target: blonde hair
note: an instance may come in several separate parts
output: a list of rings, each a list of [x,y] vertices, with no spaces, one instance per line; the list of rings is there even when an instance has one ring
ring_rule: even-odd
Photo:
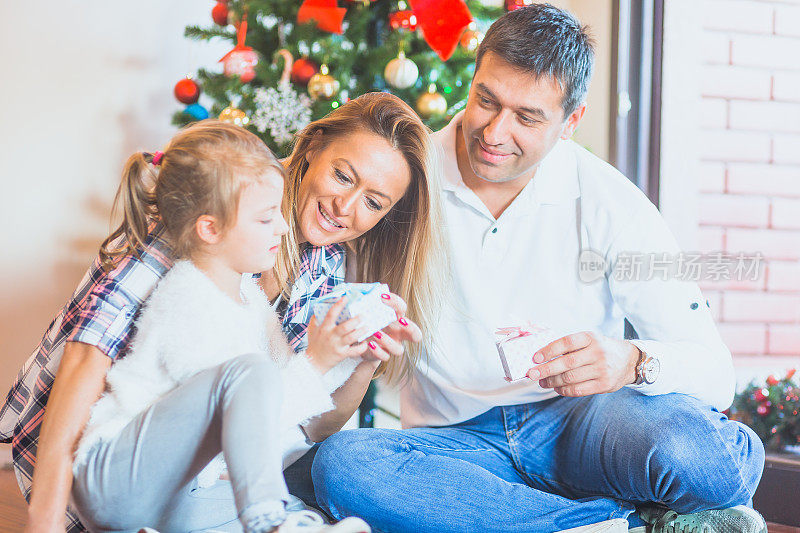
[[[269,167],[284,176],[285,171],[266,145],[255,135],[239,126],[210,119],[195,123],[179,131],[172,139],[164,150],[159,166],[153,165],[153,154],[142,152],[134,153],[126,162],[115,201],[115,211],[122,210],[122,223],[101,244],[100,256],[104,269],[112,269],[119,258],[129,254],[137,254],[154,224],[160,221],[165,226],[167,240],[177,258],[189,257],[199,243],[195,230],[195,222],[200,215],[212,215],[220,221],[220,230],[225,231],[235,219],[241,190],[248,183],[261,180]]]
[[[407,104],[393,94],[375,92],[365,94],[344,104],[325,117],[312,123],[297,134],[295,145],[288,161],[288,174],[283,204],[284,215],[289,225],[289,231],[284,237],[275,268],[276,278],[287,298],[298,272],[302,238],[298,224],[297,202],[301,179],[309,167],[306,155],[311,148],[322,149],[335,139],[359,130],[373,133],[381,137],[402,154],[410,169],[411,179],[406,193],[372,229],[346,244],[355,254],[357,259],[356,279],[361,282],[383,282],[408,303],[407,316],[421,326],[424,344],[429,350],[435,347],[433,335],[449,279],[448,257],[440,195],[441,174],[438,155],[430,139],[430,131]],[[393,358],[377,374],[383,374],[391,381],[400,381],[411,376],[421,353],[420,345],[409,345],[403,358]]]

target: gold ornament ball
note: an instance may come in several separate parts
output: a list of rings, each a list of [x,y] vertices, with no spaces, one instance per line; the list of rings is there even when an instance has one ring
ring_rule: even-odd
[[[218,118],[222,121],[240,126],[244,126],[249,123],[249,119],[242,110],[232,106],[227,106],[220,114]]]
[[[329,75],[327,66],[323,64],[320,68],[320,71],[312,76],[308,83],[307,89],[310,96],[314,99],[321,99],[330,100],[338,93],[340,86],[339,82],[333,77]]]
[[[405,57],[404,53],[400,52],[397,57],[389,62],[386,66],[384,72],[384,77],[389,84],[398,89],[404,89],[410,87],[416,83],[419,74],[419,70],[416,64],[411,60]]]
[[[484,34],[478,31],[469,29],[465,31],[460,40],[460,43],[463,48],[470,52],[475,52],[480,44],[484,37]]]
[[[436,116],[440,116],[445,114],[447,110],[447,103],[445,98],[437,92],[433,92],[429,91],[420,96],[416,104],[417,110],[422,117],[427,119]]]
[[[232,24],[233,26],[237,28],[241,22],[241,12],[237,9],[233,7],[228,7],[228,24]]]

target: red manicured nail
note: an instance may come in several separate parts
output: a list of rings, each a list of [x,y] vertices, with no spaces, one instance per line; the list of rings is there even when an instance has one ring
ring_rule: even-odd
[[[382,338],[382,334],[380,332],[376,332],[374,335],[375,338],[380,339]]]
[[[398,322],[404,326],[408,326],[408,321],[404,318],[401,317],[398,321],[400,321]]]
[[[386,300],[392,299],[390,298],[392,297],[388,294],[382,294],[381,297]]]
[[[369,348],[373,350],[377,349],[377,345],[373,342],[371,340],[368,344]]]

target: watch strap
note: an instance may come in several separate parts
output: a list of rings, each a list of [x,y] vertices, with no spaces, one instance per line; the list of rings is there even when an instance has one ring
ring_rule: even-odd
[[[647,357],[645,353],[639,347],[634,345],[638,351],[639,355],[635,368],[635,377],[634,385],[640,385],[645,382],[644,371],[644,364]]]

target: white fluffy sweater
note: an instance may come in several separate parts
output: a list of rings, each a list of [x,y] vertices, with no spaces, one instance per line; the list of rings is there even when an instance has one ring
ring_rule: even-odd
[[[75,464],[79,464],[96,442],[115,438],[129,422],[163,396],[200,371],[214,367],[242,354],[260,352],[273,359],[279,366],[284,384],[283,406],[262,406],[268,409],[281,409],[281,422],[284,433],[284,448],[296,433],[297,424],[333,408],[330,394],[348,378],[355,365],[352,361],[341,364],[324,376],[317,372],[303,354],[294,354],[283,335],[278,317],[252,277],[244,275],[241,286],[241,295],[244,303],[237,303],[221,291],[215,284],[188,261],[179,261],[161,280],[145,303],[136,325],[137,329],[127,356],[111,365],[106,377],[106,391],[92,408],[89,421],[76,451]]]

